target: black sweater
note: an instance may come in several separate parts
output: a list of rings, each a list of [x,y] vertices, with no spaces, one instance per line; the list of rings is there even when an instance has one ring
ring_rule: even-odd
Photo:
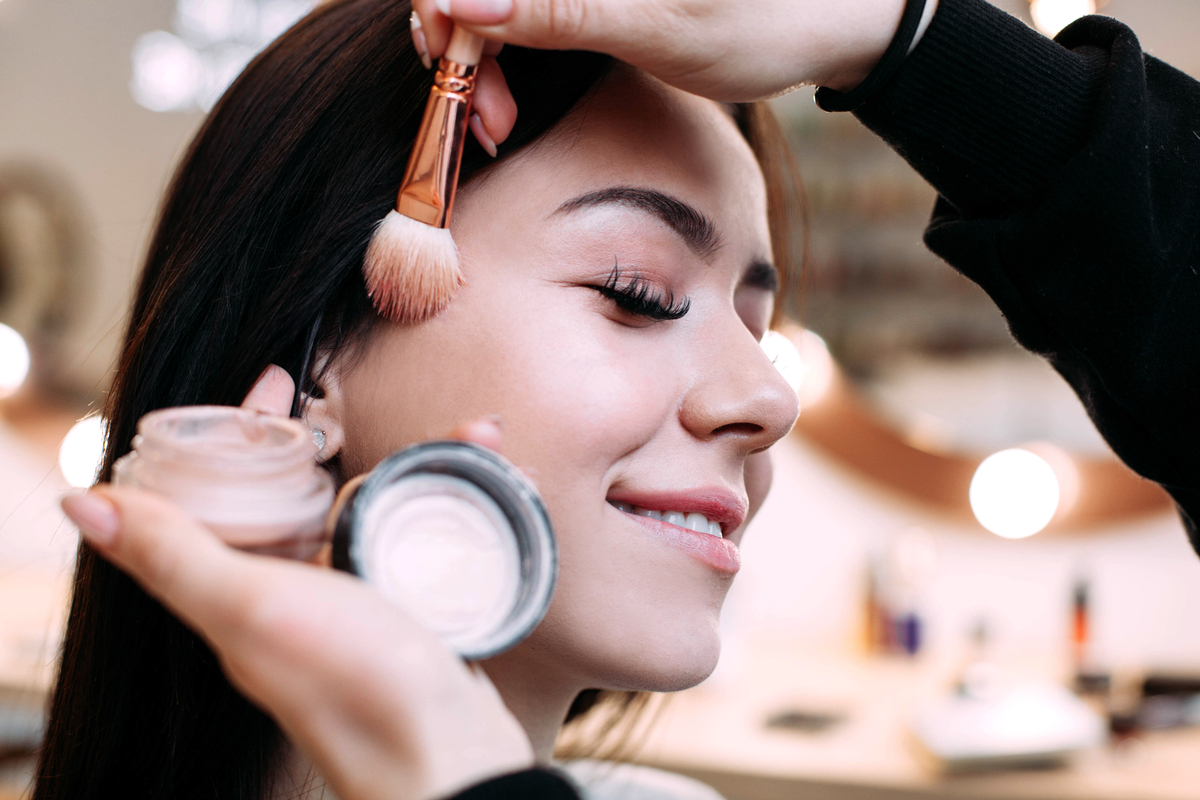
[[[855,114],[910,162],[940,193],[925,240],[930,249],[984,288],[1001,309],[1017,341],[1047,358],[1076,390],[1094,422],[1117,454],[1138,473],[1163,485],[1176,500],[1193,545],[1200,552],[1200,105],[1200,83],[1142,52],[1134,33],[1114,20],[1090,16],[1067,27],[1053,42],[982,0],[943,0],[924,37],[892,81]],[[460,796],[458,800],[566,800],[577,796],[566,781],[541,771],[490,781]]]
[[[984,288],[1001,309],[1017,342],[1046,358],[1070,382],[1114,451],[1134,470],[1164,486],[1177,501],[1194,548],[1200,549],[1200,208],[1200,83],[1142,52],[1134,33],[1113,19],[1089,16],[1067,27],[1053,42],[982,0],[942,0],[926,34],[889,85],[855,114],[889,143],[937,189],[940,195],[924,240],[933,251]]]

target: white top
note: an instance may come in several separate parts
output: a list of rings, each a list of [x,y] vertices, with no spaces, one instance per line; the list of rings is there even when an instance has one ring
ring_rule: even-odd
[[[555,764],[574,784],[584,800],[725,800],[720,794],[704,783],[681,775],[653,768],[636,765],[588,760],[577,760]]]

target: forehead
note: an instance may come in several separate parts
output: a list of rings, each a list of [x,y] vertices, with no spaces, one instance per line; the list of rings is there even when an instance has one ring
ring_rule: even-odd
[[[723,240],[744,256],[746,247],[770,258],[765,191],[761,168],[731,115],[723,105],[673,89],[633,68],[619,63],[583,101],[542,139],[498,165],[485,184],[508,180],[550,212],[571,197],[615,186],[649,188],[681,198],[718,224]]]

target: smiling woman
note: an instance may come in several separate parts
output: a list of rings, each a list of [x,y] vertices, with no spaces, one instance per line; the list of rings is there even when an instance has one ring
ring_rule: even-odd
[[[481,416],[498,415],[505,423],[505,454],[537,480],[559,534],[563,568],[558,592],[546,620],[524,645],[485,663],[485,668],[545,759],[572,701],[583,689],[672,690],[694,685],[713,669],[719,649],[717,623],[722,599],[739,565],[737,545],[749,514],[761,505],[767,482],[745,483],[765,456],[757,454],[786,433],[797,415],[796,397],[758,346],[774,310],[765,189],[754,154],[723,107],[668,89],[620,64],[609,71],[583,103],[546,136],[488,170],[460,193],[453,228],[467,283],[445,313],[420,326],[378,325],[349,360],[335,357],[306,413],[337,447],[346,476],[368,469],[396,448]]]
[[[627,66],[593,54],[506,49],[500,59],[522,114],[496,161],[469,147],[452,226],[467,283],[444,313],[418,325],[397,325],[373,314],[360,269],[372,225],[390,208],[430,81],[407,37],[407,3],[347,0],[320,8],[255,60],[219,103],[192,145],[169,192],[143,274],[107,413],[111,426],[104,477],[129,446],[136,419],[156,407],[203,403],[238,404],[272,362],[288,368],[304,392],[303,420],[324,433],[326,465],[339,483],[368,470],[397,449],[485,416],[503,421],[505,455],[538,484],[559,535],[560,586],[545,620],[523,644],[480,665],[545,761],[573,703],[586,691],[670,691],[699,683],[717,663],[719,610],[739,564],[738,543],[771,484],[766,449],[788,432],[798,413],[796,395],[761,349],[790,253],[768,221],[784,213],[771,120],[763,106],[725,106],[674,90]],[[228,683],[211,651],[124,576],[86,548],[81,552],[67,637],[35,797],[182,796],[257,798],[321,792],[305,759]],[[308,329],[319,326],[314,371],[300,375]]]

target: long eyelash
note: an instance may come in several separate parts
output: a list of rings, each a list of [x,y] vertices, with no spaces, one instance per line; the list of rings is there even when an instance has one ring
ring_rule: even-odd
[[[614,262],[613,268],[604,285],[595,287],[600,294],[613,301],[619,308],[628,313],[654,320],[678,320],[687,314],[690,308],[690,299],[685,298],[677,303],[672,292],[667,291],[665,295],[656,292],[646,280],[637,274],[632,275],[626,284],[622,285],[622,273],[618,264]]]

